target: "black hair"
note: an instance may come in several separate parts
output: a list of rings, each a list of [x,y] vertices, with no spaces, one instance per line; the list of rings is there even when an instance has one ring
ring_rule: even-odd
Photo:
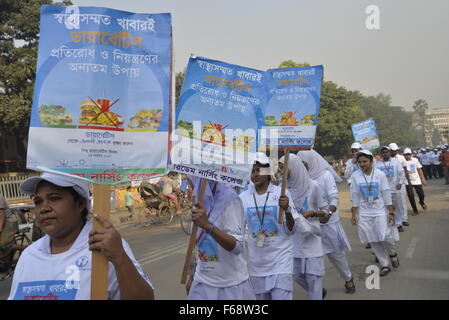
[[[256,165],[257,164],[262,167],[265,168],[269,168],[270,166],[270,164],[269,163],[265,164],[263,164],[258,161],[256,161]]]
[[[131,188],[131,186],[129,186],[125,189],[128,190],[132,189]]]

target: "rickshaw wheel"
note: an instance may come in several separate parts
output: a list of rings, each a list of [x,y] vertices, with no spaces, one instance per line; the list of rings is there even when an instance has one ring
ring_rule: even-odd
[[[174,217],[172,210],[170,210],[170,207],[166,206],[164,206],[160,211],[159,216],[161,223],[166,225],[171,223],[173,219],[173,215]]]

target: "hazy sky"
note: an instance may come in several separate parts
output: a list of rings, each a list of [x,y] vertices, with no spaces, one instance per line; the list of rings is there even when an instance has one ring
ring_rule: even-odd
[[[284,60],[290,59],[299,62],[306,61],[313,65],[324,64],[325,78],[351,90],[358,90],[366,95],[375,95],[381,92],[392,96],[392,104],[410,108],[417,99],[425,99],[431,108],[449,107],[449,0],[230,0],[224,1],[202,0],[71,0],[75,5],[106,7],[140,13],[159,13],[168,12],[172,14],[175,57],[175,71],[183,71],[191,53],[201,56],[263,70],[276,67]],[[364,24],[369,15],[365,11],[368,5],[377,5],[380,11],[380,30],[368,30]]]

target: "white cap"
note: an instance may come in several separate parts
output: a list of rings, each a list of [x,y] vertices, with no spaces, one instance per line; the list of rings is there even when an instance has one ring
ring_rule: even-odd
[[[20,186],[20,192],[27,194],[32,195],[36,193],[36,189],[38,185],[41,181],[47,181],[55,185],[62,187],[71,187],[80,195],[87,200],[86,206],[89,211],[91,210],[91,204],[90,202],[88,182],[85,180],[78,178],[74,176],[54,174],[52,173],[44,173],[40,176],[32,177],[22,182]]]
[[[265,154],[261,152],[258,152],[256,153],[255,162],[258,162],[263,165],[270,164],[270,160]]]
[[[362,149],[362,147],[360,143],[356,142],[351,145],[351,149]]]
[[[410,148],[406,148],[403,150],[403,154],[411,154],[412,153]]]
[[[388,147],[389,147],[390,150],[395,151],[399,150],[400,149],[396,143],[390,143]]]
[[[370,156],[374,158],[373,154],[368,150],[367,149],[363,149],[361,150],[357,153],[357,157],[362,154]]]

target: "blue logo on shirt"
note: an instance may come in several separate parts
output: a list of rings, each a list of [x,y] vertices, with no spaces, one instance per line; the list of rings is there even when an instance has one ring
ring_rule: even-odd
[[[79,257],[76,261],[76,265],[79,269],[83,269],[84,268],[88,265],[89,261],[89,258],[86,256],[83,256]]]

